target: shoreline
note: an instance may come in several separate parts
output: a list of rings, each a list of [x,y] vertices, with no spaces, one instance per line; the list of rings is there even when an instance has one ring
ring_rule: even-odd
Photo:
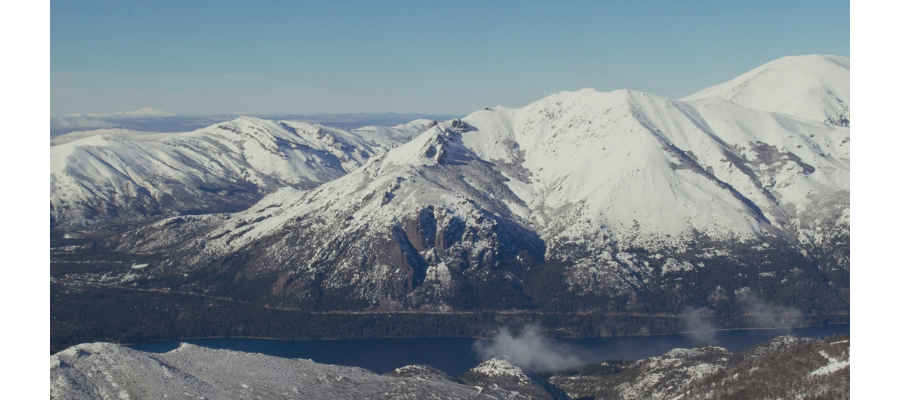
[[[128,347],[145,344],[197,340],[226,339],[245,339],[271,341],[294,341],[301,342],[324,341],[378,340],[393,339],[469,339],[493,341],[493,338],[474,336],[420,336],[349,338],[334,338],[294,339],[271,337],[243,336],[204,336],[202,337],[192,337],[154,340],[142,342],[126,343],[115,343]],[[740,328],[718,329],[712,330],[717,333],[722,332],[757,331],[791,331],[797,329],[831,326],[850,326],[850,324],[820,324],[818,325],[809,325],[795,326],[784,328]],[[647,338],[671,336],[689,335],[700,331],[684,331],[675,333],[663,334],[639,335],[626,335],[602,337],[549,337],[548,339],[554,340],[565,339],[606,339],[629,338]]]

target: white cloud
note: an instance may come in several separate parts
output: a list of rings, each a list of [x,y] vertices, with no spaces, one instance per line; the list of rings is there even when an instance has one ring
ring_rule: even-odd
[[[495,357],[507,357],[512,364],[536,371],[555,370],[585,364],[586,362],[577,355],[582,350],[556,342],[545,337],[543,332],[538,325],[526,325],[518,336],[513,336],[507,327],[501,328],[499,333],[494,337],[493,341],[480,341],[475,343],[475,350],[483,360]]]

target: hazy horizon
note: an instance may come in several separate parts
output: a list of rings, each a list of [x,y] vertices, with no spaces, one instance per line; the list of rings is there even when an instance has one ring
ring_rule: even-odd
[[[275,2],[251,5],[234,2],[119,2],[100,0],[75,3],[52,0],[50,12],[50,114],[126,112],[148,107],[179,115],[259,114],[312,115],[317,114],[376,113],[466,114],[488,106],[520,107],[553,93],[590,88],[605,91],[630,88],[676,99],[729,79],[765,63],[789,55],[822,54],[850,56],[849,1],[720,3],[706,1],[618,3],[575,2],[567,4],[469,1],[446,3]]]
[[[73,114],[58,116],[50,115],[50,135],[53,137],[72,132],[102,129],[127,129],[150,132],[187,132],[242,116],[278,120],[299,120],[344,129],[352,129],[368,126],[393,126],[406,123],[418,119],[446,120],[461,117],[465,115],[404,113],[348,113],[326,114],[257,114],[249,113],[193,115],[129,115],[129,112],[121,112],[122,115],[110,114]]]

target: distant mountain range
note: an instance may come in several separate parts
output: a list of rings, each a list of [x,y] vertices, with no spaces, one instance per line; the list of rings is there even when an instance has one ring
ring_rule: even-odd
[[[307,310],[349,310],[394,309],[429,311],[528,309],[542,311],[676,314],[689,307],[768,318],[770,313],[794,316],[849,312],[850,129],[849,59],[814,55],[779,59],[732,80],[679,100],[629,90],[560,92],[518,109],[496,107],[444,122],[419,121],[391,128],[339,129],[305,123],[242,118],[185,134],[148,134],[109,130],[60,136],[51,147],[51,226],[59,233],[78,235],[101,226],[121,233],[106,238],[100,245],[125,254],[155,255],[146,268],[107,273],[106,282],[131,282],[136,273],[144,283],[223,296],[243,286],[242,301]]]
[[[71,133],[51,139],[51,226],[84,227],[106,222],[144,221],[150,217],[175,213],[205,213],[241,210],[251,205],[267,193],[282,187],[311,188],[341,176],[359,167],[370,158],[381,154],[394,145],[417,135],[431,125],[433,121],[419,120],[392,128],[372,127],[348,131],[314,124],[288,121],[273,121],[242,117],[235,120],[184,133],[154,133],[117,129],[105,129]]]
[[[363,113],[331,114],[257,114],[177,115],[150,108],[143,108],[135,111],[108,113],[78,113],[62,115],[50,115],[50,134],[51,138],[72,132],[103,128],[135,130],[149,132],[185,132],[203,128],[213,124],[243,116],[274,120],[300,121],[348,130],[369,126],[392,126],[418,119],[441,120],[456,118],[456,115],[443,115],[408,113],[385,113],[381,114]]]

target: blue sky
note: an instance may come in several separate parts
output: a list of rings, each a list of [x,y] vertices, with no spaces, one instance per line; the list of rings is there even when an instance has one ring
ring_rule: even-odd
[[[51,114],[128,111],[148,107],[185,115],[232,113],[268,113],[295,114],[365,112],[404,112],[464,114],[493,105],[520,107],[554,92],[592,87],[602,91],[629,88],[677,98],[730,79],[757,66],[783,56],[816,53],[850,56],[849,1],[763,1],[741,2],[703,1],[556,2],[490,1],[420,2],[383,1],[281,1],[54,1],[50,3]]]

